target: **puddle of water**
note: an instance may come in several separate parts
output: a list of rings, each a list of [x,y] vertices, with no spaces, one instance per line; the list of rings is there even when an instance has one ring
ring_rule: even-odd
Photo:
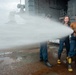
[[[59,57],[58,56],[57,52],[53,52],[53,57],[55,58]]]
[[[16,62],[20,62],[22,59],[22,57],[18,57],[16,60]]]
[[[44,74],[42,75],[59,75],[57,73],[51,72],[52,73]]]
[[[15,59],[8,57],[2,57],[1,59],[0,57],[0,61],[4,61],[0,63],[2,64],[0,65],[8,65],[16,62],[20,62],[22,59],[22,57],[19,57]]]
[[[4,52],[0,53],[0,55],[3,55],[12,54],[12,52]]]
[[[55,46],[48,47],[51,49],[55,48],[55,49],[59,48]]]

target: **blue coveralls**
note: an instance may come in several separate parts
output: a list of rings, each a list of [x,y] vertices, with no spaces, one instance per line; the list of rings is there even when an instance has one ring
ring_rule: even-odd
[[[73,57],[76,53],[75,48],[76,50],[76,36],[75,38],[72,34],[70,42],[70,50],[68,54],[68,57]]]
[[[43,42],[45,43],[41,43],[40,46],[40,59],[44,61],[45,62],[49,61],[48,60],[48,56],[47,47],[47,42]]]
[[[63,50],[64,46],[64,43],[67,51],[66,54],[68,56],[69,49],[70,49],[69,36],[68,36],[64,38],[63,37],[60,41],[60,44],[58,52],[58,59],[62,58],[61,57],[61,54]]]

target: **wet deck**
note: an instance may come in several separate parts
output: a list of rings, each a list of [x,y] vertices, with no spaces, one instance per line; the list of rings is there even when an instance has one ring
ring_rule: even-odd
[[[56,46],[50,46],[48,52],[49,56],[49,60],[52,65],[53,63],[53,67],[51,68],[49,68],[43,64],[43,63],[39,61],[39,49],[25,50],[19,50],[15,51],[17,50],[13,51],[9,50],[11,51],[4,51],[2,52],[1,50],[0,55],[0,75],[76,75],[76,65],[73,61],[73,65],[74,71],[70,73],[71,72],[68,72],[67,68],[67,64],[65,62],[65,49],[62,55],[62,63],[61,65],[57,65],[56,60],[57,62],[57,53],[58,47]]]

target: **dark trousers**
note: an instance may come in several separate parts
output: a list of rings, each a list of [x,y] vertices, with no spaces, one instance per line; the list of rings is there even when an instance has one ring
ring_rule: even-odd
[[[76,40],[71,39],[70,46],[70,50],[68,56],[69,57],[73,57],[76,53],[75,48],[76,50]]]
[[[49,61],[48,60],[48,56],[47,47],[47,43],[45,42],[46,43],[41,43],[40,46],[40,59],[44,61],[45,62]]]
[[[61,57],[61,54],[63,50],[64,46],[65,43],[66,53],[67,57],[68,55],[68,53],[70,48],[69,37],[66,38],[64,38],[60,40],[60,44],[58,52],[58,59],[62,58]]]

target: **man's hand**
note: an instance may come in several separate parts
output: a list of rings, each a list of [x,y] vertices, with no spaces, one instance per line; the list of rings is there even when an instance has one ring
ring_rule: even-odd
[[[74,35],[76,38],[76,27],[74,30]]]
[[[76,37],[76,33],[74,33],[75,38]]]
[[[76,32],[76,27],[74,30],[75,34]]]

